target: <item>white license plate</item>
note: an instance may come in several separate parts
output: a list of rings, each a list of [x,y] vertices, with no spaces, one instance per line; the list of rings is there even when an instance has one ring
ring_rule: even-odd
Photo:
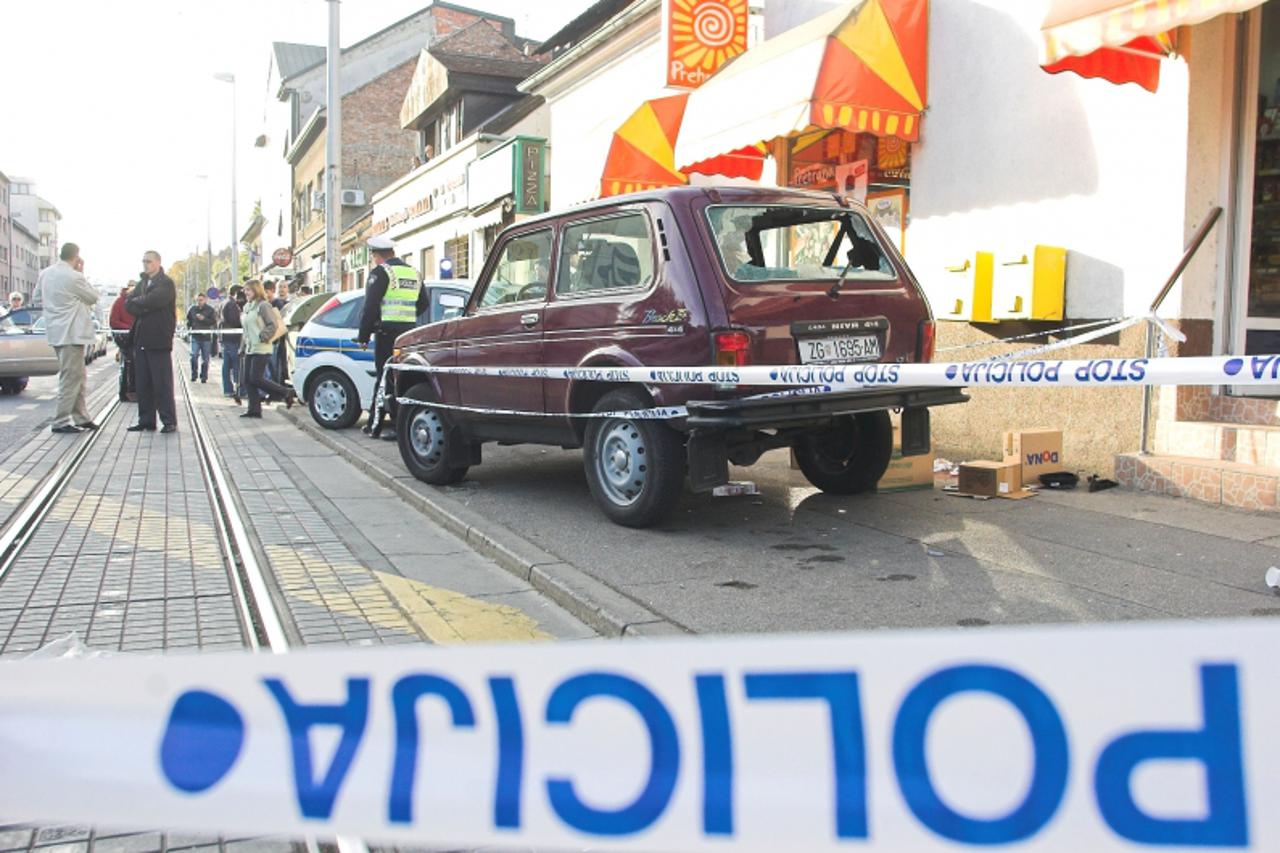
[[[801,364],[822,363],[846,363],[875,360],[882,356],[878,336],[862,336],[840,335],[823,337],[803,338],[798,340]]]

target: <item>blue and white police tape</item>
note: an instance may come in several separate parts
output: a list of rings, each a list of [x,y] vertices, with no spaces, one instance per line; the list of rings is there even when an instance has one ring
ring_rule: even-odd
[[[189,329],[185,331],[189,335],[212,335],[225,336],[223,335],[239,336],[243,334],[242,329]]]
[[[701,384],[758,386],[825,386],[835,391],[877,387],[954,387],[977,386],[1018,387],[1138,387],[1148,385],[1280,385],[1280,355],[1244,356],[1065,360],[993,361],[919,364],[867,363],[840,365],[709,367],[475,367],[389,363],[386,368],[393,371],[481,377],[546,379],[651,384]]]
[[[666,851],[945,851],[1011,846],[1030,851],[1108,851],[1152,848],[1279,850],[1280,740],[1273,735],[1280,708],[1280,625],[1270,620],[947,631],[465,647],[405,647],[263,655],[221,655],[0,662],[0,809],[7,820],[283,835],[351,835],[384,842],[454,847],[497,845]]]

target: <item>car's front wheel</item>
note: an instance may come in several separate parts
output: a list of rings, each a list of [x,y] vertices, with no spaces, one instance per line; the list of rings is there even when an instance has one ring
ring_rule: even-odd
[[[354,424],[361,414],[359,395],[352,381],[344,374],[335,370],[326,370],[312,382],[308,394],[308,407],[314,421],[322,427],[335,430],[348,428]]]
[[[468,466],[455,467],[450,465],[447,444],[452,439],[446,413],[439,409],[420,405],[400,405],[396,417],[397,443],[406,468],[418,479],[433,485],[449,485],[461,481],[467,473]],[[423,383],[410,389],[406,396],[411,399],[427,401],[432,399],[434,392],[430,385]]]
[[[872,490],[886,471],[892,454],[892,427],[887,410],[837,417],[828,430],[799,439],[794,447],[797,462],[807,480],[822,491],[837,494],[857,494]]]
[[[13,378],[7,378],[0,381],[0,391],[7,394],[16,395],[20,394],[27,386],[29,380],[25,377],[17,377]]]
[[[684,444],[681,435],[659,420],[642,420],[625,417],[591,418],[584,433],[584,467],[591,492],[606,516],[619,525],[639,528],[654,525],[675,508],[683,487],[685,464]],[[594,407],[594,412],[620,412],[649,408],[651,404],[638,390],[620,389],[604,395]]]

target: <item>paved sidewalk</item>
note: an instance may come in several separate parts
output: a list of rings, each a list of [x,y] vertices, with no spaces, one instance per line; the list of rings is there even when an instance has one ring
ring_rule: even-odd
[[[238,417],[245,410],[221,395],[221,385],[212,382],[192,385],[195,400],[252,525],[279,596],[278,603],[295,641],[304,644],[458,643],[589,638],[595,633],[533,590],[377,484],[355,466],[301,432],[278,411],[284,404],[267,405],[261,420]]]
[[[1021,501],[963,499],[928,490],[843,497],[820,493],[789,467],[785,451],[767,454],[756,467],[732,469],[732,478],[756,481],[759,496],[723,498],[685,493],[671,519],[652,529],[632,530],[608,523],[588,495],[580,452],[535,446],[484,446],[484,461],[456,486],[434,488],[410,478],[393,443],[371,441],[354,428],[323,435],[388,481],[399,482],[484,522],[482,529],[505,538],[517,538],[579,570],[658,615],[698,633],[716,633],[942,627],[1128,620],[1280,616],[1280,599],[1262,583],[1267,567],[1280,564],[1280,516],[1206,506],[1189,500],[1125,490],[1049,492]],[[296,419],[303,430],[319,431],[305,411]]]

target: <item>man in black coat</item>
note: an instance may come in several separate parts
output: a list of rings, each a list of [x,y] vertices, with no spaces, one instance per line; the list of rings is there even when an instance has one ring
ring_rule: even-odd
[[[138,422],[126,429],[130,431],[155,431],[158,412],[163,434],[177,431],[172,363],[171,357],[176,320],[176,289],[173,281],[164,273],[159,253],[148,250],[143,256],[144,277],[127,300],[126,308],[136,319],[133,331],[138,409]]]

